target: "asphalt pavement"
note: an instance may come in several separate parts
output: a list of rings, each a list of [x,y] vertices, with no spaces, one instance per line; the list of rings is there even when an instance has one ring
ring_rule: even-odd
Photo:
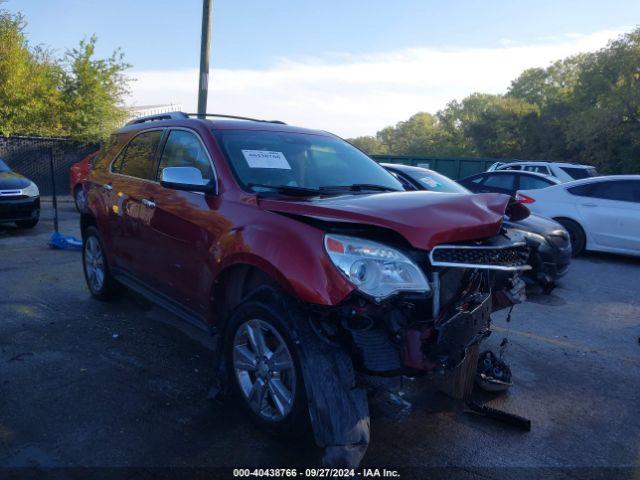
[[[0,468],[101,467],[274,467],[318,465],[319,453],[311,444],[282,442],[256,428],[234,402],[218,403],[207,398],[212,373],[210,339],[186,326],[169,313],[131,293],[115,303],[102,303],[91,299],[84,282],[80,252],[53,250],[45,244],[52,230],[50,204],[45,202],[42,221],[31,231],[0,225]],[[462,407],[430,393],[412,395],[413,406],[409,414],[401,419],[383,415],[372,419],[371,443],[362,466],[402,468],[414,473],[447,467],[446,476],[477,478],[537,477],[540,472],[565,478],[640,478],[640,259],[594,254],[575,259],[568,274],[551,295],[532,294],[528,302],[515,308],[508,324],[503,313],[494,315],[496,330],[487,343],[495,347],[506,334],[510,341],[506,354],[516,382],[510,392],[500,395],[478,394],[479,401],[532,419],[530,433],[466,413]],[[78,215],[71,203],[63,202],[60,209],[60,230],[79,237]]]

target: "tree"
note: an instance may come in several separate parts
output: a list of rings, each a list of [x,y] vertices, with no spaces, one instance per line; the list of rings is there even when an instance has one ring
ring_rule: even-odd
[[[0,134],[7,136],[16,134],[37,135],[59,135],[63,132],[60,120],[61,98],[58,87],[61,76],[61,70],[48,51],[42,48],[31,48],[24,35],[25,21],[21,15],[0,10]]]
[[[597,52],[572,56],[555,62],[546,68],[534,68],[526,70],[512,82],[506,95],[472,94],[461,100],[452,101],[434,116],[423,112],[415,114],[407,120],[381,130],[373,137],[362,137],[353,140],[370,153],[379,153],[434,156],[485,156],[501,158],[542,159],[579,162],[596,165],[602,173],[640,173],[640,27],[612,42]]]
[[[67,51],[63,62],[62,97],[65,107],[63,119],[65,126],[73,137],[83,140],[93,140],[101,137],[107,132],[111,131],[121,124],[126,115],[124,110],[120,107],[124,97],[128,92],[128,80],[123,72],[131,66],[124,61],[124,55],[118,50],[107,59],[95,59],[94,55],[97,38],[93,35],[88,41],[82,40],[77,48]]]
[[[385,147],[380,143],[376,137],[372,136],[363,136],[349,139],[350,143],[351,143],[366,153],[370,155],[383,154],[389,153]]]
[[[377,132],[376,137],[360,137],[350,140],[369,154],[383,154],[390,153],[398,155],[452,156],[468,154],[455,134],[442,128],[438,117],[424,112],[413,115],[406,121],[400,122],[392,127],[387,127]]]
[[[442,123],[447,126],[454,136],[462,140],[467,145],[465,149],[474,151],[482,156],[500,158],[527,158],[530,149],[529,140],[529,134],[539,115],[539,108],[525,101],[507,96],[475,93],[460,101],[451,101],[444,110],[438,113]]]
[[[573,96],[574,109],[567,130],[568,143],[579,151],[579,155],[582,160],[596,165],[604,172],[619,172],[640,173],[640,28],[611,42],[606,48],[585,57]]]
[[[55,59],[50,51],[43,47],[32,47],[28,42],[24,33],[26,24],[23,16],[0,9],[0,136],[21,135],[64,136],[87,141],[98,140],[120,125],[126,114],[121,107],[129,80],[123,73],[130,66],[124,62],[122,53],[118,50],[108,59],[94,59],[96,37],[81,41],[78,47],[67,52],[63,59]]]

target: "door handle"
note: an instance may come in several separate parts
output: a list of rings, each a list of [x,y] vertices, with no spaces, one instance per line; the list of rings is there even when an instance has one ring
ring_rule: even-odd
[[[102,186],[105,190],[110,191],[112,190],[112,185],[109,183],[105,183],[107,184],[103,184]]]
[[[154,201],[152,200],[146,199],[142,199],[141,201],[143,205],[147,207],[152,209],[155,208],[156,205]]]
[[[584,203],[580,205],[583,205],[581,206],[590,207],[597,207],[597,205],[592,203]]]

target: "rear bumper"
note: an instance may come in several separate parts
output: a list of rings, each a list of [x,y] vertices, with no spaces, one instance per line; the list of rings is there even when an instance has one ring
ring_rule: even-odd
[[[5,199],[0,200],[0,223],[6,223],[25,220],[32,220],[39,217],[40,209],[40,198],[37,197],[29,198]]]

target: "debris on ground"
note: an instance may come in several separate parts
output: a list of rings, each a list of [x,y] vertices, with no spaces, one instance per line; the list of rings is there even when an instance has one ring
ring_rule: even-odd
[[[478,363],[476,378],[476,382],[483,390],[494,392],[505,391],[513,385],[511,369],[502,359],[497,357],[490,349],[481,353]]]
[[[482,415],[488,418],[494,419],[513,426],[526,431],[531,431],[531,420],[517,415],[492,408],[485,405],[481,405],[473,401],[468,401],[467,406],[471,413]]]

